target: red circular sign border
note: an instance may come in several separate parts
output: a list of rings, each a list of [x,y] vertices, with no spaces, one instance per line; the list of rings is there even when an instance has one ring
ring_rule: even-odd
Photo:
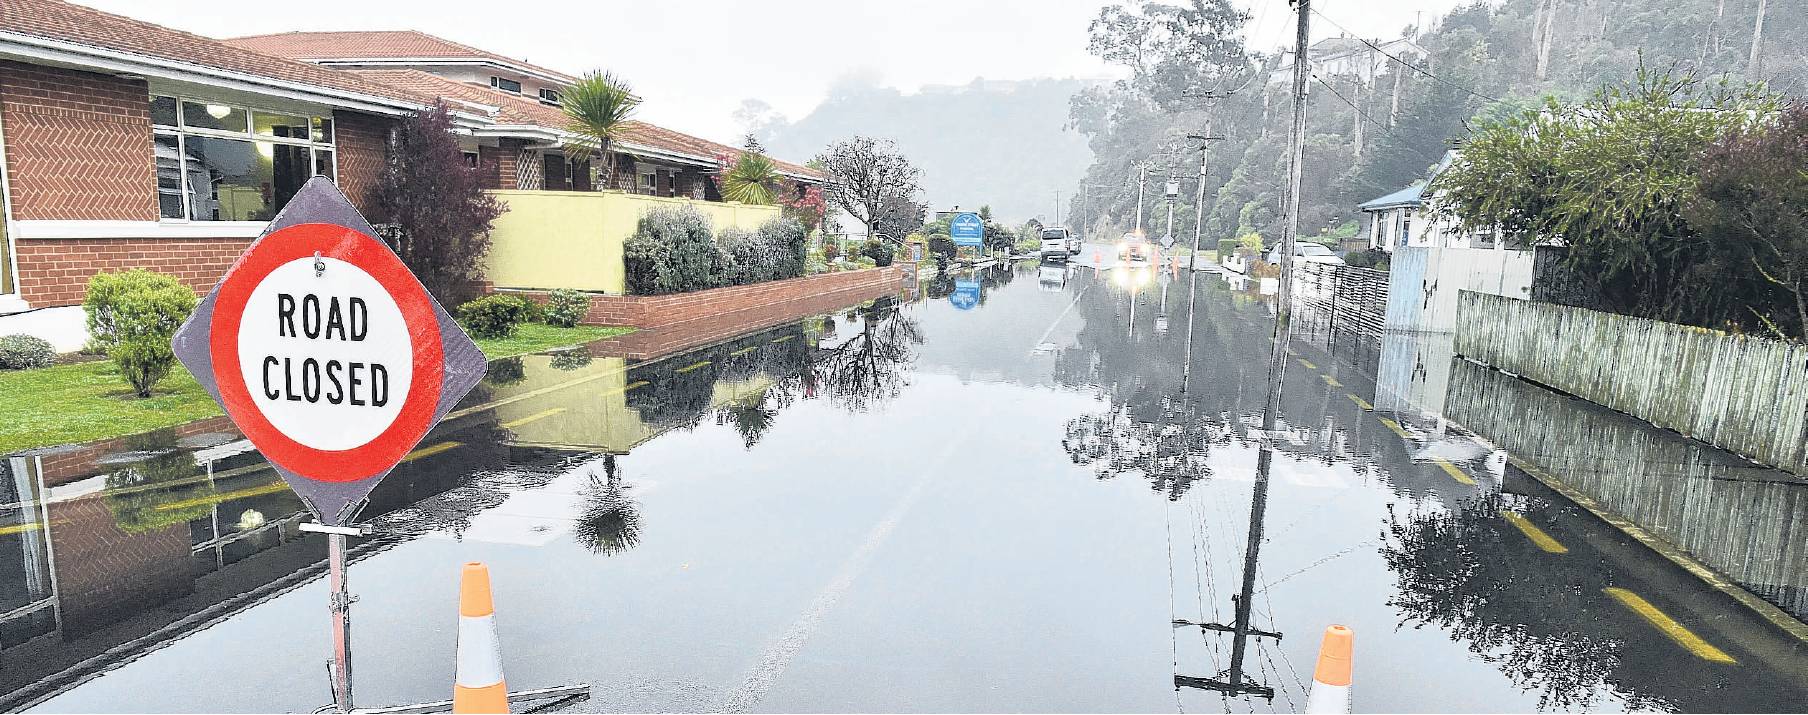
[[[374,238],[349,227],[322,223],[303,223],[279,229],[260,240],[223,279],[216,294],[211,322],[210,351],[217,387],[228,414],[267,459],[302,477],[321,482],[351,482],[373,477],[395,466],[431,428],[443,382],[443,351],[437,317],[431,298],[388,248]],[[345,450],[323,450],[305,446],[282,433],[267,419],[250,394],[240,370],[238,335],[243,313],[253,291],[274,269],[297,259],[312,257],[316,252],[358,266],[379,283],[397,303],[411,336],[414,340],[412,385],[397,416],[381,434],[360,446]]]

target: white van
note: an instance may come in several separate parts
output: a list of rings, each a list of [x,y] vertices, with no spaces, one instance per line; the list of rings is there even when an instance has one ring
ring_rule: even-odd
[[[1043,229],[1040,235],[1041,240],[1040,257],[1044,259],[1056,258],[1064,260],[1078,253],[1078,240],[1064,227],[1051,227]]]

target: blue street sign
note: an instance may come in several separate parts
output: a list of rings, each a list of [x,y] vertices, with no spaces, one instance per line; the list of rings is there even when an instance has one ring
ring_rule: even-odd
[[[984,238],[984,227],[983,222],[977,214],[968,212],[957,215],[950,221],[950,235],[954,243],[958,246],[982,246]]]
[[[971,310],[979,303],[981,282],[977,280],[969,280],[957,279],[954,292],[949,295],[949,301],[956,308],[960,310]]]

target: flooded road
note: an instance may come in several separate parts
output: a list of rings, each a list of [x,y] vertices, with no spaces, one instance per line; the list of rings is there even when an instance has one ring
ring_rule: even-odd
[[[1030,264],[922,281],[900,299],[886,298],[780,322],[699,348],[597,347],[493,362],[486,382],[378,489],[365,513],[379,535],[355,542],[350,570],[359,704],[375,706],[446,699],[451,688],[459,565],[477,559],[491,565],[507,681],[513,689],[592,682],[583,711],[1274,711],[1303,709],[1322,628],[1336,622],[1355,628],[1355,711],[1785,711],[1808,703],[1808,644],[1525,472],[1539,468],[1703,560],[1777,611],[1808,617],[1808,486],[1451,356],[1447,341],[1393,338],[1378,344],[1306,331],[1293,338],[1276,431],[1261,434],[1273,307],[1257,286],[1136,267],[1097,269]],[[48,712],[311,711],[329,702],[323,541],[296,531],[302,506],[229,426],[218,420],[129,439],[8,456],[0,477],[0,709]],[[1257,470],[1262,441],[1277,445],[1266,479]]]

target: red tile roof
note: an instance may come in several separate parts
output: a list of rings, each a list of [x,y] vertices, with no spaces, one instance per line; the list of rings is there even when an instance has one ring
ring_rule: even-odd
[[[397,69],[365,70],[347,70],[378,83],[402,88],[412,92],[499,108],[492,119],[500,124],[529,125],[549,129],[562,130],[570,123],[562,110],[534,99],[484,86],[453,80],[415,69]],[[639,121],[629,121],[621,140],[655,149],[712,160],[725,154],[738,154],[740,149]],[[811,168],[773,159],[783,172],[821,180],[821,173]]]
[[[301,84],[415,104],[432,100],[418,95],[377,84],[356,75],[242,49],[217,40],[57,0],[5,0],[0,3],[0,30],[140,56],[150,60],[163,60],[240,73],[262,79]]]
[[[566,82],[575,82],[576,77],[414,30],[394,31],[342,31],[310,32],[300,31],[231,38],[226,43],[249,50],[297,60],[372,59],[380,58],[395,59],[429,58],[440,59],[475,59],[516,66]]]

